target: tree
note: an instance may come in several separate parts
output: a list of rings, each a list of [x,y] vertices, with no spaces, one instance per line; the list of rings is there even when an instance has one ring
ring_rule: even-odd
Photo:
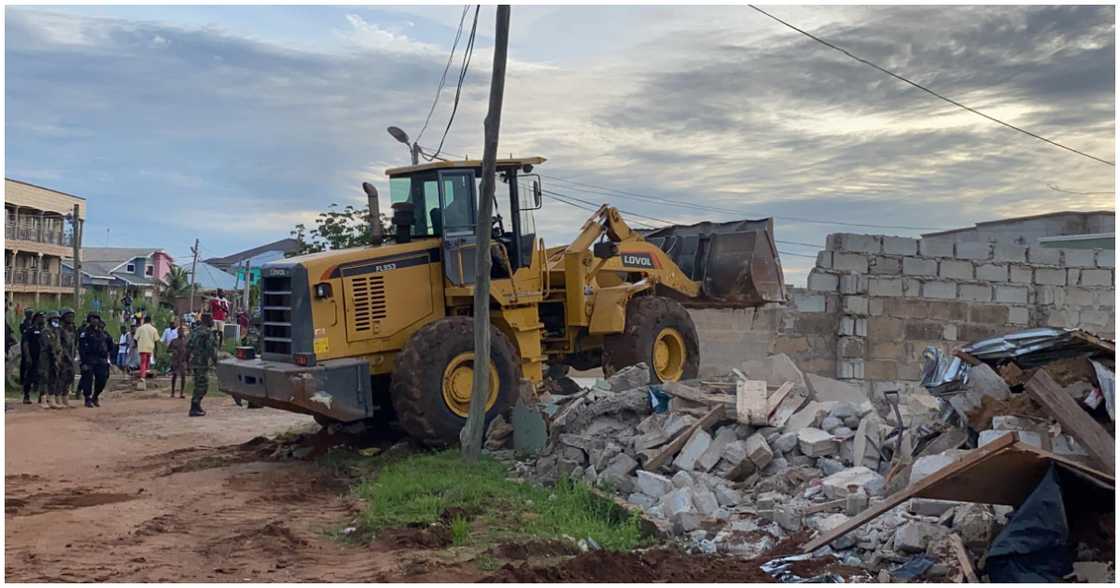
[[[190,278],[189,274],[185,268],[178,266],[172,266],[167,274],[165,278],[166,284],[166,292],[173,298],[179,298],[188,294],[190,287]]]
[[[338,203],[332,203],[327,211],[319,214],[315,222],[316,226],[308,231],[306,226],[302,223],[296,225],[290,234],[299,240],[301,245],[300,249],[287,256],[291,256],[336,249],[340,249],[372,245],[372,240],[368,222],[369,216],[368,210],[348,205],[338,211]],[[380,221],[388,235],[388,218],[382,213]]]

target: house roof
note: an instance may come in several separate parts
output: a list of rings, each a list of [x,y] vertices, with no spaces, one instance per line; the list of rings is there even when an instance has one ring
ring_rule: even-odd
[[[5,180],[16,183],[21,184],[35,188],[52,192],[66,196],[82,200],[86,200],[86,198],[55,189],[42,186],[26,181],[5,177]]]
[[[300,249],[300,240],[293,238],[286,238],[222,257],[215,257],[204,260],[206,263],[214,265],[231,265],[249,259],[266,252],[279,250],[286,253]]]
[[[216,267],[205,262],[201,261],[197,263],[195,280],[196,288],[204,291],[220,289],[229,290],[234,290],[237,286],[238,279],[233,275],[223,271]]]
[[[87,261],[92,261],[105,262],[114,261],[118,263],[137,257],[148,257],[153,253],[161,250],[158,248],[134,248],[112,247],[83,247],[81,253],[83,263]]]

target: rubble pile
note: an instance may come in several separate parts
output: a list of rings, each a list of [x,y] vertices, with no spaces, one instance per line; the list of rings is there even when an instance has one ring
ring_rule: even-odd
[[[951,360],[931,349],[926,358],[924,387],[895,391],[871,385],[863,387],[801,371],[785,354],[743,363],[743,369],[716,379],[651,385],[646,365],[631,366],[584,389],[570,381],[561,388],[575,393],[542,397],[548,422],[548,444],[538,455],[518,465],[522,474],[548,484],[564,478],[578,479],[615,495],[620,504],[640,511],[646,520],[695,551],[757,557],[791,536],[818,537],[839,529],[813,556],[834,555],[844,565],[865,569],[883,581],[914,579],[968,579],[1015,513],[1011,505],[912,497],[887,510],[886,498],[946,470],[974,451],[1013,431],[1022,443],[1089,465],[1093,454],[1080,444],[1077,431],[1062,427],[1048,410],[1023,393],[1023,371],[1011,372],[1004,362],[985,363],[962,352]],[[1081,368],[1064,365],[1059,381],[1072,398],[1112,427],[1112,359],[1096,355]],[[1103,561],[1110,571],[1111,545],[1079,544],[1075,563],[1081,572]],[[846,528],[838,529],[863,512],[867,516]],[[991,344],[972,348],[991,353]]]

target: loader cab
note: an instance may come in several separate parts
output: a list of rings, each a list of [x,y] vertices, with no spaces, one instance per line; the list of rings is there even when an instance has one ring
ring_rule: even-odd
[[[407,202],[413,205],[414,219],[411,235],[415,238],[440,238],[442,242],[445,275],[451,283],[461,286],[474,283],[475,228],[477,223],[478,200],[481,189],[481,160],[438,162],[387,170],[390,180],[390,196],[393,203]],[[532,172],[534,166],[544,162],[543,158],[497,160],[493,215],[488,221],[493,245],[491,271],[493,279],[510,278],[510,271],[530,266],[536,234],[532,211],[541,208],[540,177]]]

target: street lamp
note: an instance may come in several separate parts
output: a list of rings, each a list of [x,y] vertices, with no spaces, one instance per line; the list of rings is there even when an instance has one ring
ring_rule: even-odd
[[[412,165],[418,165],[419,159],[420,148],[418,144],[410,141],[410,139],[407,133],[398,127],[394,126],[391,126],[386,129],[390,135],[399,142],[409,147],[411,156]]]

